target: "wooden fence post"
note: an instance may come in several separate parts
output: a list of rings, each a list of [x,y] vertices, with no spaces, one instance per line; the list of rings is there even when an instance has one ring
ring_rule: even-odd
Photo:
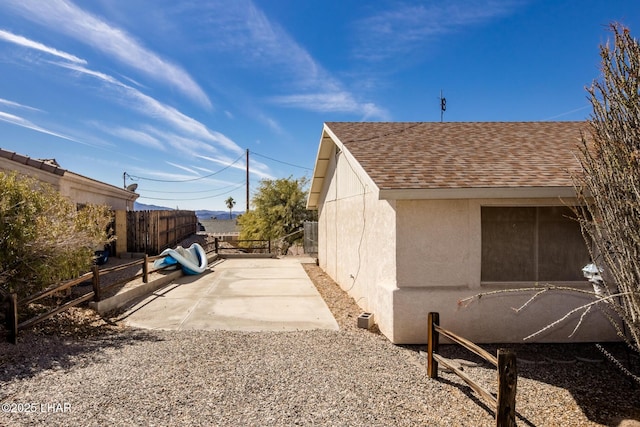
[[[219,241],[218,237],[215,237],[214,240],[214,251],[217,255],[219,252]]]
[[[18,310],[17,293],[12,293],[8,295],[8,299],[9,303],[7,311],[6,322],[8,332],[7,337],[7,341],[13,344],[17,344],[18,330]]]
[[[433,357],[433,352],[437,353],[439,344],[439,333],[435,329],[434,325],[439,325],[439,313],[435,312],[430,312],[428,315],[428,336],[427,359],[427,373],[430,378],[438,378],[438,365],[437,361]]]
[[[516,426],[515,415],[515,403],[517,384],[517,370],[516,357],[514,352],[504,349],[499,349],[497,353],[498,365],[498,386],[496,416],[496,425],[499,427],[509,427]]]
[[[145,253],[144,257],[143,268],[143,283],[148,283],[148,272],[149,268],[148,267],[149,259],[148,255]]]
[[[94,301],[97,302],[101,301],[101,290],[99,274],[99,269],[97,265],[93,265],[92,270],[93,275],[92,279],[92,283],[94,295]]]

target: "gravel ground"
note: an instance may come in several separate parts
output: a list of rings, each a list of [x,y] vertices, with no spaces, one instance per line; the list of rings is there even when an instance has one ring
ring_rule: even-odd
[[[241,333],[228,331],[150,331],[122,327],[85,309],[76,309],[52,318],[39,328],[21,333],[19,344],[0,343],[0,426],[173,426],[173,425],[494,426],[493,413],[457,376],[442,371],[439,380],[428,379],[423,346],[395,346],[377,332],[356,328],[356,319],[361,311],[318,267],[306,263],[305,268],[335,316],[341,331],[301,331],[284,333]],[[519,380],[516,406],[519,426],[617,426],[624,420],[640,420],[640,391],[589,345],[517,345]],[[441,353],[464,364],[465,371],[491,391],[495,389],[495,371],[456,346],[441,346]],[[607,348],[626,358],[626,354],[618,344]],[[624,421],[622,425],[640,425],[633,421]],[[638,359],[630,359],[633,366],[640,366]],[[497,346],[483,346],[494,353]]]

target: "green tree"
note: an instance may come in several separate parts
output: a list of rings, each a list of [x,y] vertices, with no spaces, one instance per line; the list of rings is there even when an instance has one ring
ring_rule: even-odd
[[[296,179],[290,177],[272,180],[266,179],[261,181],[257,191],[252,200],[253,209],[239,217],[239,224],[241,228],[240,239],[249,239],[275,240],[282,245],[282,250],[285,254],[289,246],[302,237],[300,233],[292,234],[301,228],[305,220],[315,220],[316,216],[315,211],[306,210],[306,204],[308,180],[304,177]]]
[[[229,217],[229,219],[232,219],[232,210],[236,203],[233,197],[229,197],[229,198],[225,200],[225,203],[230,212]]]
[[[78,210],[74,204],[50,186],[32,178],[12,173],[0,173],[0,285],[5,291],[18,293],[20,298],[34,293],[51,284],[75,277],[89,270],[93,264],[95,247],[102,246],[110,241],[107,230],[112,218],[110,211],[106,206],[87,205]]]

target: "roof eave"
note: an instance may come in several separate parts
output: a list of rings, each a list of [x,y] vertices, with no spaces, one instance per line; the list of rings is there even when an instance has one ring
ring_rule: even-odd
[[[555,187],[495,187],[453,188],[423,189],[380,189],[379,194],[379,200],[407,200],[430,199],[497,199],[540,198],[571,198],[576,197],[575,189],[571,186],[557,186]]]
[[[325,122],[322,132],[317,154],[312,178],[310,188],[307,199],[306,208],[310,210],[318,209],[318,202],[324,183],[330,159],[332,145],[338,145],[338,139]]]

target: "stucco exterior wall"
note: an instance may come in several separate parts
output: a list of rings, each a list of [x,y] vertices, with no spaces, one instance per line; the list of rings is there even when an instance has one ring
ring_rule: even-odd
[[[58,190],[60,189],[60,183],[62,176],[42,170],[36,169],[32,166],[21,164],[5,158],[0,157],[0,171],[10,172],[14,171],[23,175],[28,175],[33,177],[52,186],[54,188]]]
[[[49,184],[55,189],[75,203],[82,204],[103,204],[108,206],[114,210],[132,210],[134,201],[138,196],[137,194],[126,190],[67,171],[59,171],[61,174],[54,173],[4,158],[0,156],[0,170],[9,172],[14,171],[24,175],[31,176],[41,181]]]
[[[59,184],[59,192],[76,203],[85,204],[95,204],[106,205],[115,210],[133,210],[133,204],[138,195],[134,193],[76,174],[66,172]]]
[[[318,258],[320,267],[351,295],[363,310],[375,313],[375,320],[382,331],[392,331],[392,293],[387,291],[379,293],[379,289],[396,289],[395,244],[395,216],[394,203],[378,199],[375,186],[364,177],[358,176],[357,170],[342,153],[336,155],[335,151],[329,166],[330,173],[324,187],[319,212],[318,228],[319,237]]]
[[[485,297],[468,305],[458,303],[464,298],[487,292],[534,286],[534,283],[482,283],[482,225],[481,211],[483,206],[561,206],[572,203],[572,199],[546,198],[511,198],[494,190],[495,198],[381,200],[379,190],[349,153],[333,146],[318,201],[319,211],[319,264],[356,302],[365,311],[372,312],[381,332],[392,342],[398,344],[424,344],[427,338],[427,314],[431,311],[439,312],[442,325],[478,343],[519,342],[589,300],[575,293],[547,292],[518,312],[514,310],[527,302],[533,293],[502,293]],[[571,335],[581,313],[536,337],[528,342],[580,342],[618,340],[614,331],[600,310],[591,310],[578,331]],[[587,281],[563,283],[591,290]]]
[[[561,317],[573,308],[590,301],[581,295],[552,292],[543,295],[518,313],[514,309],[524,304],[533,293],[507,293],[485,297],[466,306],[458,304],[461,299],[481,293],[502,289],[514,289],[535,284],[531,283],[481,283],[481,206],[550,206],[563,204],[560,200],[548,199],[487,199],[483,200],[400,200],[396,201],[397,223],[397,288],[392,290],[393,320],[392,334],[387,336],[392,342],[400,344],[425,343],[427,334],[426,318],[429,311],[439,311],[442,325],[476,342],[521,342],[523,338]],[[574,337],[569,337],[580,316],[580,312],[560,327],[555,327],[530,342],[600,341],[617,339],[613,330],[599,310],[592,310]],[[586,281],[569,285],[590,289]]]

